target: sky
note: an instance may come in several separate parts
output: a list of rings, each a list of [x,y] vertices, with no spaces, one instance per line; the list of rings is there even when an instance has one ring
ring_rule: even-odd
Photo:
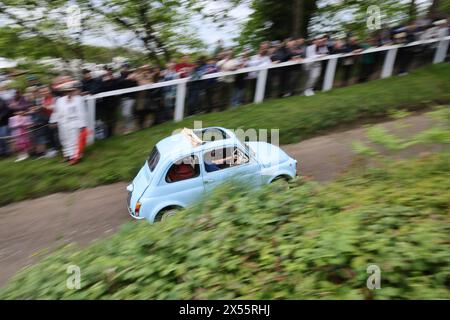
[[[248,18],[252,11],[246,4],[243,4],[230,11],[230,21],[227,25],[222,28],[219,28],[210,22],[204,21],[204,19],[197,19],[191,23],[198,28],[199,35],[203,41],[207,44],[215,43],[220,39],[224,40],[226,44],[231,44],[233,39],[239,36],[240,30],[240,25]],[[211,2],[211,7],[220,6],[220,4],[214,4],[217,2]]]

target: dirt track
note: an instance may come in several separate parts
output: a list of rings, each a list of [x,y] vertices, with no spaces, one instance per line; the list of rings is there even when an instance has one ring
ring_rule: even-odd
[[[63,245],[74,242],[81,245],[85,245],[95,240],[115,232],[122,223],[132,220],[125,209],[126,183],[118,183],[86,190],[82,190],[71,193],[59,193],[37,199],[19,202],[0,208],[0,287],[4,284],[13,274],[25,266],[35,262],[46,254]],[[349,168],[352,164],[355,158],[351,148],[352,141],[364,139],[364,128],[357,129],[334,133],[307,140],[296,144],[283,146],[283,149],[300,162],[301,174],[323,182],[331,180]],[[423,130],[431,125],[431,120],[424,115],[419,115],[400,120],[384,123],[386,127],[395,131],[400,125],[404,125],[403,133],[409,135]],[[419,146],[402,152],[400,157],[413,155],[436,148]]]

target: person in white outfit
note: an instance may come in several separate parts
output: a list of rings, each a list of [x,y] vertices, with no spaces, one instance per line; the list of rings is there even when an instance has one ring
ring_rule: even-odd
[[[72,160],[75,156],[77,152],[79,136],[80,136],[80,131],[86,127],[86,121],[85,102],[83,97],[79,93],[76,82],[72,82],[60,89],[65,92],[65,95],[57,99],[49,123],[58,125],[58,129],[59,137],[62,148],[63,155],[66,161]]]
[[[305,87],[304,96],[310,96],[314,95],[314,89],[315,85],[321,74],[322,66],[320,61],[315,61],[313,62],[305,63],[304,66],[305,69],[308,73],[308,78],[306,82]],[[316,38],[311,45],[307,46],[306,51],[306,58],[312,60],[320,57],[324,54],[319,53],[319,46],[321,43],[321,38]]]

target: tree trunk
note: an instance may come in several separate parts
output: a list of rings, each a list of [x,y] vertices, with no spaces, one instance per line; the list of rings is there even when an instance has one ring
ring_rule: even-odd
[[[428,18],[434,19],[432,18],[437,18],[437,16],[440,4],[440,0],[433,0],[433,1],[429,9],[428,16]]]
[[[314,13],[317,9],[317,0],[307,0],[305,1],[303,0],[303,23],[301,27],[301,31],[302,37],[307,37],[308,35],[308,31],[309,23]]]
[[[303,37],[304,11],[304,5],[303,0],[293,0],[293,26],[292,35],[294,38]]]
[[[417,11],[416,2],[415,0],[411,0],[409,7],[409,13],[408,11],[409,16],[409,20],[412,21],[416,19],[417,17]]]

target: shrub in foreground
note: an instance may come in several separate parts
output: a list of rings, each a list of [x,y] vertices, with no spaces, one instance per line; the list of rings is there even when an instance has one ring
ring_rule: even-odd
[[[395,163],[387,167],[369,170],[364,175],[344,177],[339,181],[323,187],[312,183],[299,183],[286,191],[274,185],[243,196],[242,191],[229,185],[219,190],[201,204],[183,212],[166,222],[150,226],[145,222],[127,224],[118,234],[80,251],[70,247],[53,254],[39,263],[23,271],[0,292],[1,299],[31,298],[102,299],[356,299],[388,298],[415,299],[449,298],[450,266],[448,204],[450,186],[448,152],[408,162]],[[378,265],[381,270],[381,290],[369,290],[366,286],[368,265]],[[78,265],[81,270],[81,290],[69,290],[66,286],[68,265]]]

